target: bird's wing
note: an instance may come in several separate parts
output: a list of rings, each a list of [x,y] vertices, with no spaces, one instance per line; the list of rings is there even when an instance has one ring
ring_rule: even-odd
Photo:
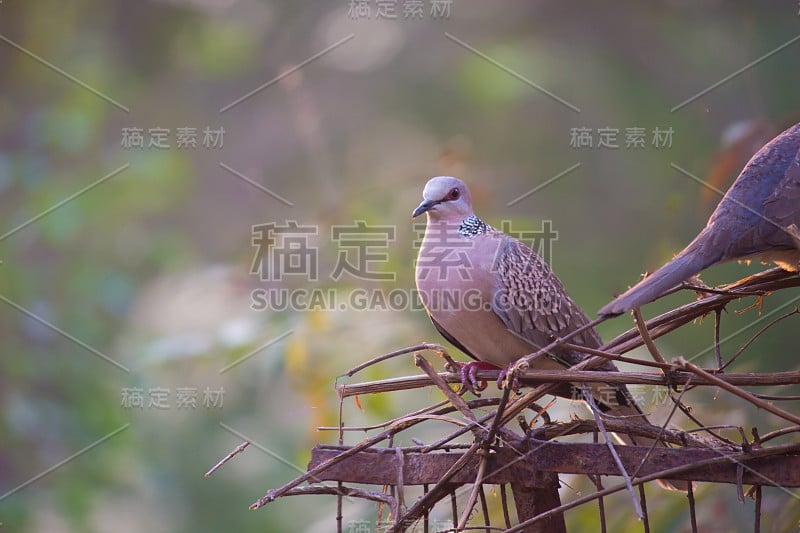
[[[563,336],[589,323],[589,318],[568,295],[563,285],[546,262],[520,241],[506,236],[496,259],[496,288],[493,309],[510,331],[541,347],[553,336]],[[590,387],[592,396],[600,411],[612,416],[620,416],[633,421],[649,422],[624,384],[591,383]],[[601,338],[593,327],[571,338],[573,343],[597,348],[602,344]],[[561,350],[554,353],[564,364],[571,366],[586,358],[584,354],[569,350]],[[621,434],[620,438],[627,443],[648,446],[653,445],[653,440]],[[596,369],[611,371],[618,370],[609,359]],[[684,482],[665,482],[665,487],[686,490]],[[574,394],[574,390],[562,386],[556,394],[566,395]],[[664,442],[659,442],[658,446],[665,447]]]
[[[504,241],[499,247],[495,263],[495,285],[492,306],[494,311],[509,331],[529,341],[535,346],[541,347],[547,344],[555,337],[561,337],[589,323],[589,318],[569,296],[563,285],[546,262],[525,244],[515,239],[505,236]],[[593,327],[571,338],[571,342],[595,348],[603,343]],[[563,354],[568,365],[576,364],[582,358],[579,354]]]
[[[794,247],[793,241],[783,229],[792,224],[800,224],[800,170],[798,164],[800,145],[800,123],[777,136],[760,150],[748,163],[737,180],[726,195],[736,202],[727,208],[731,212],[740,212],[739,217],[731,221],[739,234],[726,251],[727,257],[739,257],[772,249],[790,249]],[[742,203],[751,207],[749,213],[739,208]],[[725,203],[724,198],[719,207]]]
[[[774,192],[765,202],[765,216],[770,220],[785,228],[793,224],[800,227],[800,139],[798,137],[795,156]]]
[[[449,342],[461,351],[473,359],[478,360],[478,358],[473,354],[461,343],[454,337],[445,330],[434,318],[429,312],[428,315],[432,323],[441,335]]]

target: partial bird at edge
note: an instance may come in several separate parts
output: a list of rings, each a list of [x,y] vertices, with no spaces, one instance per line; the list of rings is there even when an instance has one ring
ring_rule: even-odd
[[[772,139],[751,158],[711,215],[706,226],[689,245],[667,263],[603,307],[597,312],[601,316],[615,316],[653,301],[691,277],[713,265],[731,260],[758,259],[767,262],[772,262],[789,271],[797,271],[800,266],[800,168],[800,124],[796,124]]]

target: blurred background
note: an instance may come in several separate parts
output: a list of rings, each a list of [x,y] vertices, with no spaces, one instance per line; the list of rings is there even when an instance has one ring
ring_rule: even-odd
[[[626,2],[334,1],[191,0],[35,2],[4,0],[0,5],[0,520],[7,531],[332,531],[334,498],[289,498],[250,512],[249,503],[303,471],[313,444],[337,440],[316,427],[337,425],[336,376],[371,357],[416,343],[441,340],[418,306],[351,305],[353,290],[412,290],[416,232],[409,217],[429,176],[449,173],[469,182],[478,214],[496,227],[511,220],[514,231],[539,231],[548,220],[557,234],[548,258],[576,300],[589,314],[683,247],[702,226],[720,197],[688,174],[724,191],[757,148],[798,119],[800,23],[798,2]],[[789,370],[797,368],[796,317],[790,317],[759,338],[731,367],[736,372]],[[763,309],[736,314],[752,302],[734,303],[722,321],[723,354],[729,356],[767,322],[792,309],[800,295],[787,291],[767,298]],[[735,486],[699,486],[700,530],[735,531],[752,522],[753,501],[737,502]],[[714,390],[697,390],[685,398],[705,423],[757,426],[763,435],[782,423]],[[440,400],[437,392],[427,391],[350,399],[343,406],[346,424],[372,424]],[[714,367],[712,317],[659,340],[663,353]],[[795,491],[766,489],[763,531],[795,531],[800,515]],[[650,489],[648,503],[658,532],[690,529],[685,497]],[[253,295],[316,289],[344,304],[259,305]],[[613,531],[641,531],[627,496],[621,494],[605,503]],[[370,368],[351,382],[417,373],[410,356]],[[708,284],[726,283],[766,267],[731,264],[704,273]],[[592,504],[567,513],[570,530],[594,530],[598,508]],[[246,438],[256,443],[207,480],[202,474]],[[369,251],[333,231],[376,228]],[[273,276],[279,250],[294,251],[293,275]],[[369,505],[346,504],[345,523],[375,517]],[[564,501],[590,489],[587,480],[565,478]],[[647,316],[693,298],[680,293],[644,309]],[[602,325],[606,340],[632,325],[623,316]],[[583,409],[560,399],[554,412],[566,417]],[[441,428],[421,429],[418,437],[430,442]],[[280,227],[303,239],[281,242]]]

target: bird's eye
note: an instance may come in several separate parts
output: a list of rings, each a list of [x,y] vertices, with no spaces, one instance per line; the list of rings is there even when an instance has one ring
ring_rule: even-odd
[[[458,199],[460,195],[460,191],[459,188],[452,188],[448,196],[449,196],[449,199],[454,200]]]

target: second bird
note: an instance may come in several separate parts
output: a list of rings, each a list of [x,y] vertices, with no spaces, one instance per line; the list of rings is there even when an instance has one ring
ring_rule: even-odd
[[[710,217],[706,226],[689,245],[663,266],[599,310],[598,314],[606,316],[618,315],[652,301],[684,281],[712,265],[730,260],[755,258],[773,262],[789,271],[797,271],[800,266],[800,168],[800,124],[796,124],[777,136],[757,152],[749,161]]]

